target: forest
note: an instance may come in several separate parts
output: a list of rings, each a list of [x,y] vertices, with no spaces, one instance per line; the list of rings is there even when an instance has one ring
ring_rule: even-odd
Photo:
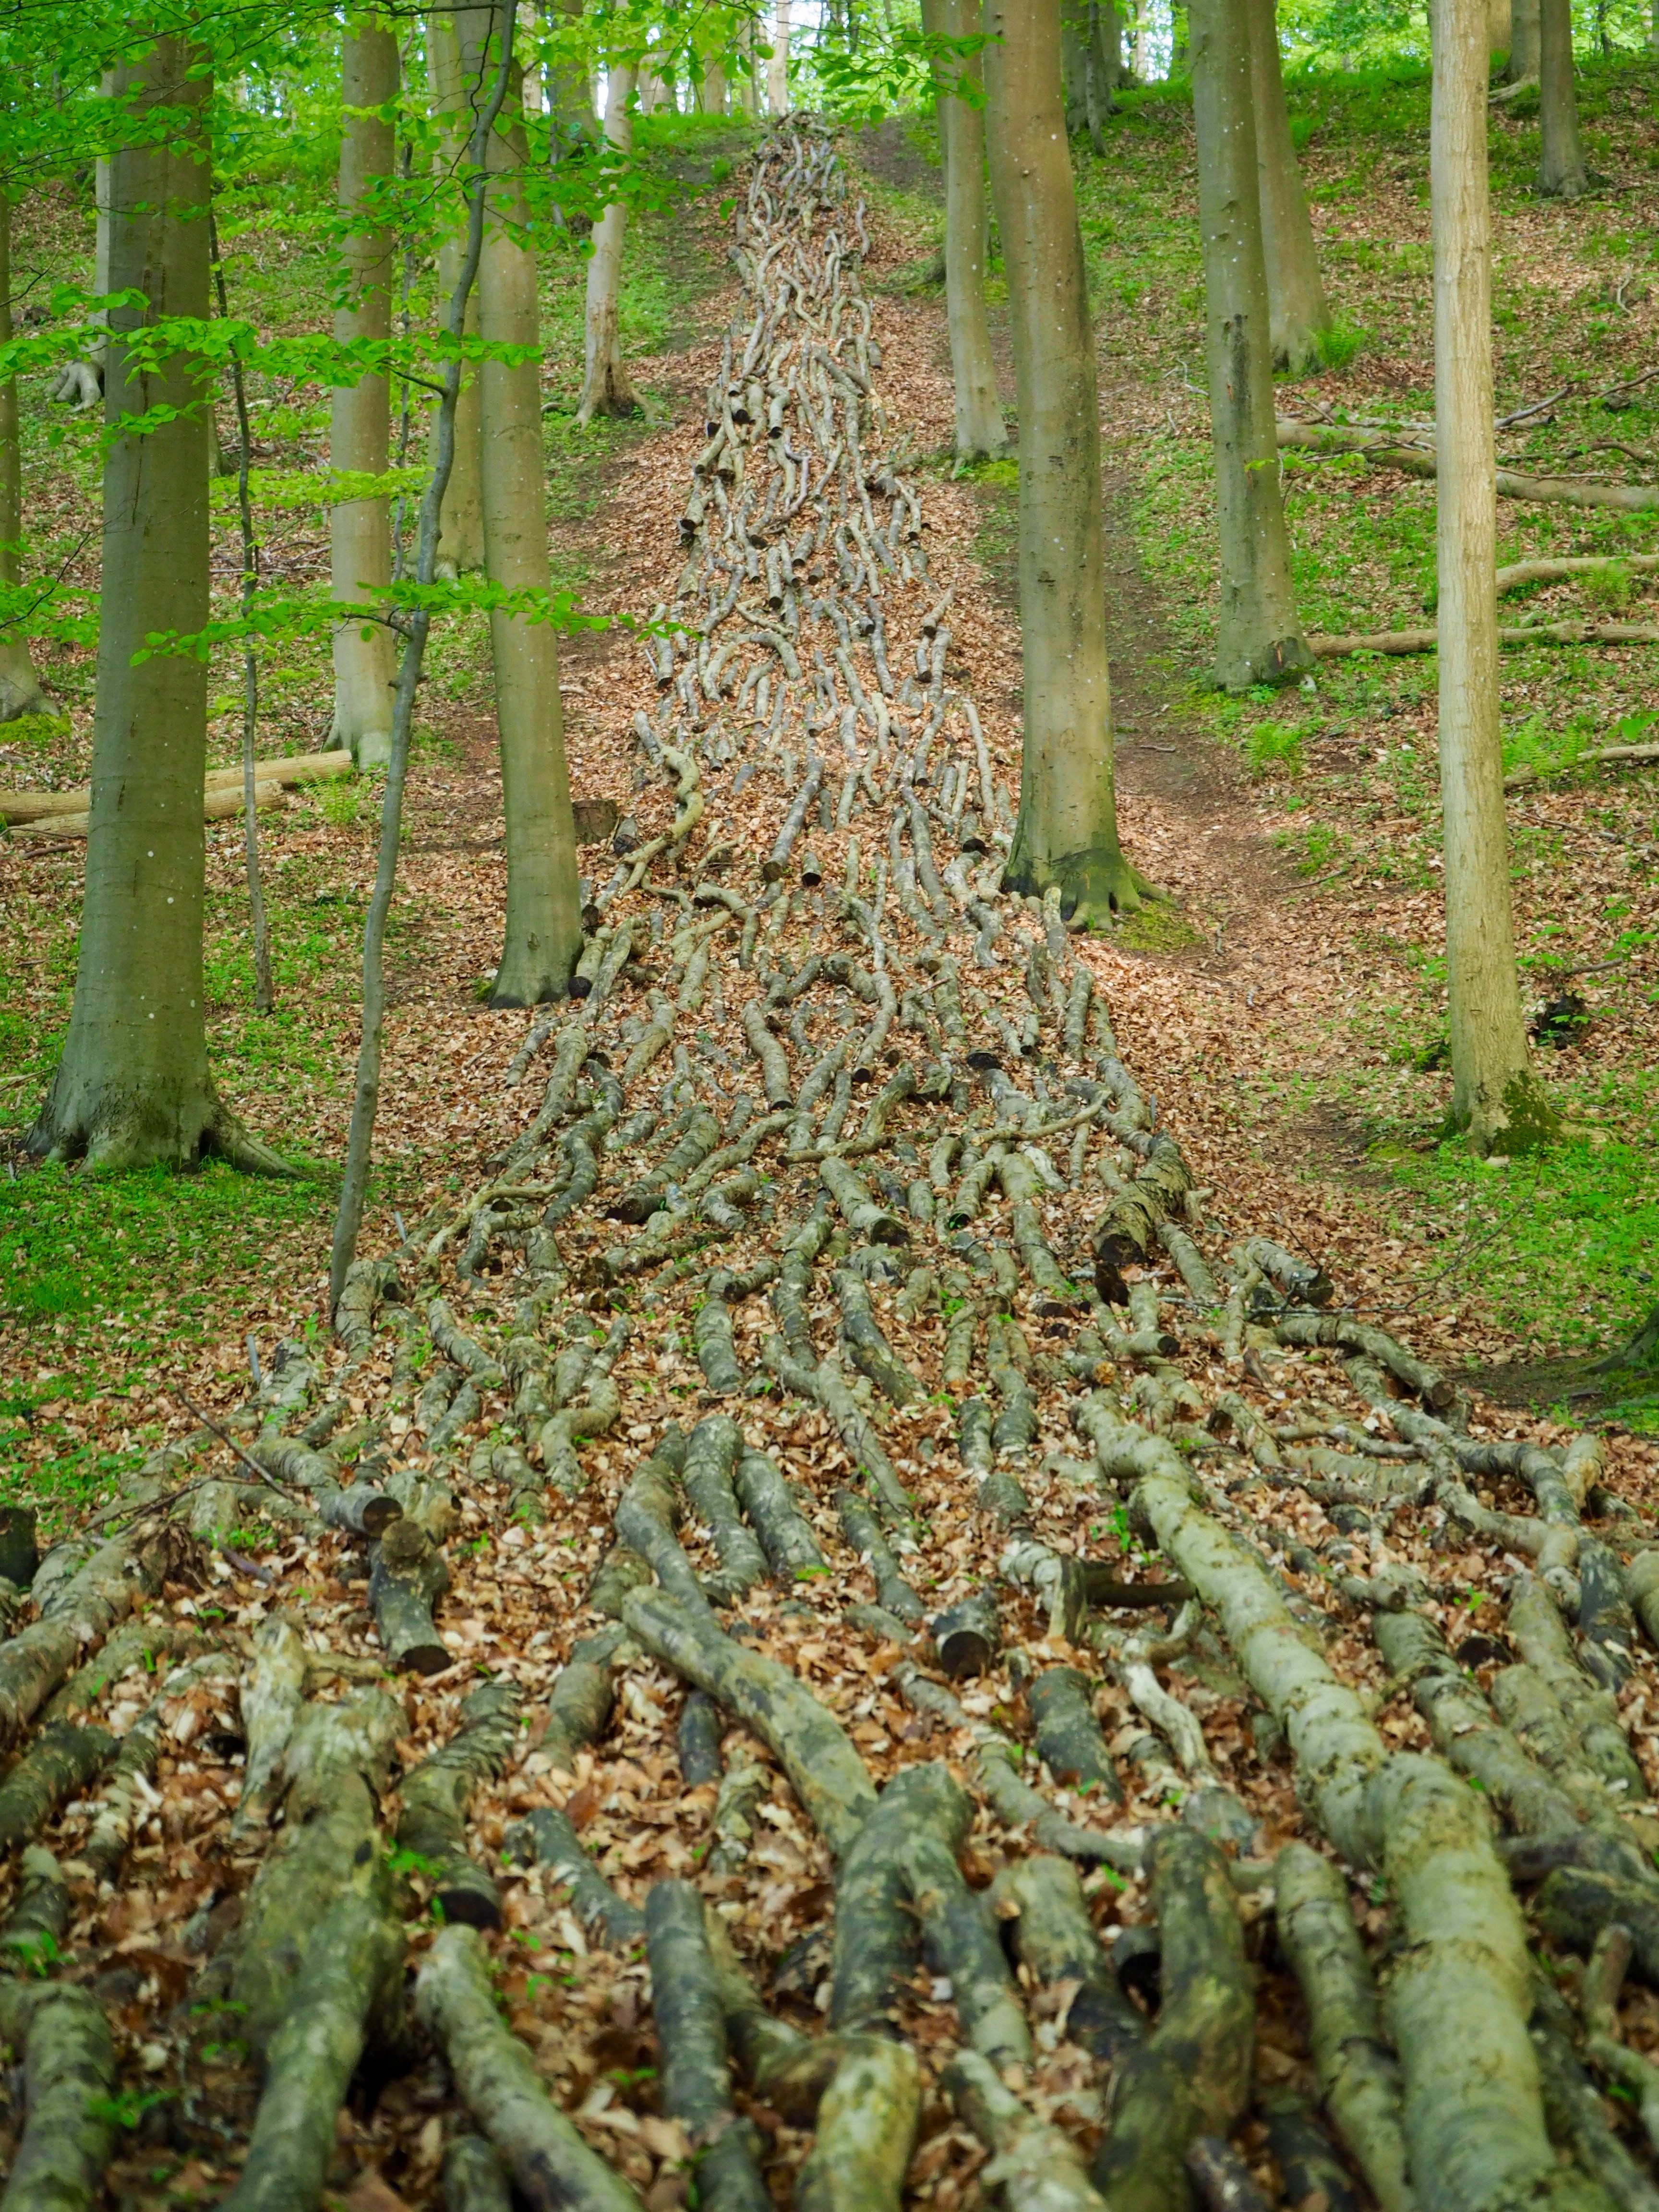
[[[3,0],[0,27],[0,2212],[1659,2212],[1659,27],[1654,0],[477,0],[434,9],[283,0]]]

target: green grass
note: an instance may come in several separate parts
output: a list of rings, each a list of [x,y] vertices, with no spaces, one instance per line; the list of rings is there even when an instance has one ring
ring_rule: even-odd
[[[314,1233],[332,1203],[329,1188],[316,1182],[263,1182],[215,1164],[188,1176],[158,1170],[103,1178],[47,1167],[0,1183],[0,1461],[29,1443],[38,1454],[21,1494],[52,1514],[82,1509],[141,1457],[166,1412],[167,1374],[220,1337],[228,1292],[244,1294],[279,1260],[280,1249]],[[221,1358],[246,1367],[240,1343],[222,1346]]]

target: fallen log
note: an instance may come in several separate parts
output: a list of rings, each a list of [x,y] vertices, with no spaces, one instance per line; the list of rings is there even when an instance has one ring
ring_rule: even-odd
[[[685,2126],[696,2157],[698,2202],[714,2212],[771,2212],[772,2200],[761,2175],[753,2125],[739,2119],[732,2105],[725,2021],[707,1938],[702,1897],[689,1881],[665,1881],[654,1883],[647,1895],[646,1912],[647,1956],[652,1977],[653,2012],[662,2059],[663,2100],[669,2114]]]
[[[30,1841],[59,1806],[95,1781],[115,1749],[117,1741],[106,1729],[62,1721],[47,1723],[26,1747],[0,1784],[0,1855]]]
[[[1401,2081],[1400,2064],[1388,2045],[1372,1972],[1355,1925],[1346,1881],[1331,1863],[1306,1845],[1292,1842],[1280,1850],[1275,1869],[1275,1912],[1279,1942],[1293,1968],[1309,2009],[1310,2054],[1322,2096],[1345,2145],[1385,2212],[1409,2212],[1413,2202],[1401,2119]]]
[[[280,1613],[262,1622],[254,1634],[252,1666],[240,1682],[240,1705],[245,1738],[245,1756],[241,1793],[232,1826],[232,1838],[239,1839],[252,1828],[268,1825],[280,1797],[282,1759],[305,1702],[306,1651],[296,1626]]]
[[[1045,1852],[1005,1864],[992,1886],[990,1901],[1016,1958],[1044,1988],[1076,1984],[1066,2016],[1067,2037],[1106,2065],[1116,2066],[1145,2040],[1147,2022],[1124,1992],[1097,1936],[1075,1867],[1067,1859]]]
[[[19,2212],[88,2212],[101,2199],[104,2172],[113,2147],[116,2060],[110,2028],[101,2007],[88,1990],[67,1983],[34,1984],[0,1980],[0,2039],[22,2057],[23,2126],[11,2162],[4,2202]]]
[[[416,1984],[416,2008],[420,2024],[443,2053],[460,2097],[506,2165],[519,2195],[534,2212],[640,2212],[640,2199],[553,2104],[535,2071],[530,2053],[511,2032],[496,2008],[489,1954],[477,1929],[463,1926],[443,1929],[427,1954]]]
[[[91,787],[81,787],[62,791],[0,792],[0,822],[39,835],[85,836],[88,832]],[[285,789],[351,774],[353,764],[349,750],[265,760],[255,763],[256,805],[278,804]],[[222,819],[244,811],[244,769],[239,765],[232,769],[209,771],[204,780],[204,815],[206,820]]]
[[[1415,2188],[1427,2206],[1494,2205],[1547,2182],[1554,2169],[1526,2026],[1530,2003],[1525,1933],[1481,1805],[1438,1759],[1387,1750],[1363,1704],[1304,1639],[1263,1563],[1194,1501],[1191,1475],[1167,1442],[1122,1423],[1111,1445],[1107,1410],[1091,1431],[1108,1471],[1139,1477],[1134,1505],[1214,1615],[1251,1685],[1285,1728],[1309,1800],[1341,1854],[1360,1866],[1382,1861],[1401,1907],[1404,1945],[1389,1992],[1389,2024],[1405,2069],[1405,2128]]]
[[[1091,2179],[1115,2212],[1186,2212],[1186,2155],[1199,2137],[1229,2135],[1249,2102],[1255,2052],[1255,2005],[1237,1901],[1220,1851],[1208,1839],[1179,1826],[1155,1830],[1146,1853],[1160,1942],[1160,2002],[1157,2022],[1146,2042],[1125,2054],[1116,2075],[1110,2133],[1091,2165]]]
[[[171,1522],[143,1525],[102,1545],[50,1600],[44,1616],[0,1646],[0,1752],[9,1748],[64,1678],[80,1653],[107,1634],[128,1613],[140,1595],[153,1595],[185,1550],[188,1540]]]
[[[898,2212],[902,2185],[915,2141],[921,2113],[921,2069],[910,2046],[878,2036],[840,2040],[836,2069],[817,2105],[816,2142],[800,2171],[796,2191],[796,2212]]]
[[[1438,472],[1434,450],[1390,441],[1388,433],[1348,428],[1342,426],[1308,423],[1279,417],[1275,424],[1279,446],[1317,451],[1361,453],[1370,465],[1390,468],[1431,480]],[[1626,512],[1645,512],[1659,507],[1659,485],[1620,486],[1571,479],[1533,477],[1500,467],[1494,477],[1498,495],[1520,501],[1563,504],[1587,508],[1601,507]]]
[[[290,2212],[320,2203],[329,2163],[337,2148],[338,2115],[368,2039],[394,2047],[402,2014],[404,1945],[403,1929],[391,1910],[391,1882],[382,1865],[375,1881],[338,1899],[317,1926],[266,2055],[266,2077],[240,2178],[223,2202],[224,2212]]]
[[[434,1625],[432,1606],[449,1588],[450,1576],[442,1552],[412,1516],[394,1521],[372,1548],[368,1596],[380,1638],[392,1667],[428,1675],[446,1671],[453,1660]]]
[[[492,1931],[501,1925],[501,1904],[495,1882],[466,1848],[466,1814],[475,1789],[504,1771],[519,1729],[519,1696],[512,1682],[481,1684],[462,1704],[460,1729],[443,1747],[405,1774],[400,1785],[401,1808],[395,1833],[397,1847],[422,1860],[422,1871],[446,1920]]]
[[[863,1761],[837,1721],[787,1668],[728,1638],[666,1592],[637,1589],[623,1600],[622,1618],[636,1640],[669,1668],[735,1712],[776,1754],[808,1814],[838,1860],[848,1851],[877,1800]]]
[[[957,2111],[994,2156],[986,2177],[995,2180],[1009,2212],[1107,2212],[1105,2201],[1091,2184],[1082,2154],[1060,2128],[1039,2120],[1006,2085],[994,2064],[976,2052],[960,2052],[945,2072],[945,2087]]]
[[[1650,643],[1659,641],[1659,625],[1610,620],[1596,622],[1580,618],[1567,618],[1547,623],[1498,627],[1496,637],[1500,647],[1510,648],[1543,644],[1574,645]],[[1420,628],[1397,631],[1366,634],[1313,634],[1306,641],[1316,658],[1334,659],[1369,653],[1395,658],[1437,650],[1439,639],[1437,629]],[[1621,747],[1579,756],[1569,765],[1576,768],[1587,763],[1610,760],[1642,761],[1659,757],[1659,746]],[[1528,769],[1505,779],[1505,788],[1546,775],[1564,773],[1565,768],[1548,770]]]

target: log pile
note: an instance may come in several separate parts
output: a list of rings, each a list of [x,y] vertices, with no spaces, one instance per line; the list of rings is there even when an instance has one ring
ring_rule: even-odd
[[[1258,1234],[1230,1245],[1119,1046],[1088,955],[1058,909],[1000,892],[1012,810],[951,667],[950,602],[930,578],[922,495],[893,456],[860,207],[829,136],[796,118],[763,144],[732,249],[744,283],[680,526],[684,568],[641,659],[639,792],[608,882],[592,886],[580,993],[529,1026],[504,1076],[525,1097],[521,1132],[480,1184],[352,1271],[328,1350],[289,1345],[236,1416],[158,1451],[79,1543],[47,1554],[0,1656],[8,1864],[0,1903],[8,2206],[143,2200],[158,2166],[201,2197],[305,2212],[331,2191],[367,2206],[729,2206],[882,2212],[902,2201],[1163,2212],[1259,2201],[1594,2211],[1652,2203],[1648,2013],[1621,1996],[1626,1970],[1659,1978],[1659,1888],[1643,1711],[1659,1578],[1594,1443],[1496,1436],[1448,1378],[1343,1300],[1340,1278]],[[748,865],[700,866],[741,787],[769,810]]]

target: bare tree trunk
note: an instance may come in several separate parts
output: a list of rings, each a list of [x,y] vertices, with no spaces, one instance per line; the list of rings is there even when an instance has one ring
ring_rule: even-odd
[[[1320,336],[1329,329],[1331,319],[1322,285],[1307,203],[1290,129],[1282,74],[1274,0],[1244,0],[1250,51],[1251,97],[1255,118],[1263,253],[1267,288],[1270,342],[1273,365],[1301,375],[1318,366]]]
[[[335,1314],[356,1252],[366,1196],[378,1108],[386,1006],[384,945],[401,837],[402,805],[414,716],[414,706],[431,619],[429,609],[417,605],[410,612],[399,667],[394,709],[392,751],[382,804],[376,874],[365,927],[362,1030],[345,1165],[331,1241],[329,1310]],[[445,304],[442,329],[453,342],[461,337],[481,258],[484,228],[483,166],[489,136],[505,104],[510,80],[510,55],[503,55],[487,98],[482,96],[468,144],[467,222],[456,283]],[[461,363],[454,358],[445,362],[434,426],[432,469],[420,511],[416,581],[428,586],[436,578],[443,501],[455,454],[455,428],[461,384]]]
[[[1214,682],[1231,690],[1293,679],[1314,665],[1297,621],[1276,439],[1248,24],[1241,9],[1226,0],[1194,0],[1188,11],[1206,293],[1206,351],[1216,477],[1220,586]]]
[[[724,70],[716,60],[706,58],[702,66],[702,74],[696,85],[696,112],[724,116],[727,109],[727,86]]]
[[[263,1015],[274,1012],[274,993],[267,915],[260,876],[256,793],[256,757],[258,702],[258,662],[251,623],[244,641],[244,707],[242,743],[245,869],[248,889],[256,1012]],[[237,477],[241,562],[240,612],[248,623],[259,580],[259,558],[251,495],[251,425],[243,362],[240,352],[231,352],[233,390],[239,441]],[[208,240],[221,319],[228,320],[228,294],[216,229],[210,213]]]
[[[507,882],[504,948],[490,1000],[495,1006],[526,1006],[563,996],[581,944],[576,849],[562,731],[556,635],[550,624],[495,608],[490,616],[506,828]],[[482,368],[483,516],[488,579],[508,592],[546,591],[550,584],[544,479],[537,270],[524,191],[528,147],[510,100],[489,143],[489,216],[478,278],[481,334],[487,343],[535,349],[519,364],[486,358]],[[492,5],[456,9],[465,83],[480,103],[497,67],[497,40],[512,38],[512,0],[492,0]]]
[[[619,281],[626,224],[626,206],[619,202],[608,204],[593,230],[586,277],[584,381],[577,413],[577,422],[585,424],[596,414],[621,416],[633,411],[635,403],[621,352],[618,318]],[[614,64],[608,75],[605,126],[607,140],[624,152],[633,144],[630,100],[635,87],[633,70]]]
[[[992,179],[1008,278],[1019,421],[1019,590],[1023,649],[1024,730],[1020,811],[1004,884],[1024,894],[1060,887],[1063,915],[1077,927],[1107,921],[1112,910],[1139,904],[1139,884],[1118,848],[1104,618],[1104,574],[1095,353],[1072,172],[1064,129],[1058,9],[1041,0],[988,0],[985,70]]]
[[[123,148],[112,161],[109,289],[143,293],[146,306],[112,310],[105,380],[106,425],[100,635],[86,879],[75,994],[68,1038],[52,1093],[27,1139],[33,1153],[113,1168],[194,1161],[208,1150],[280,1172],[282,1163],[250,1139],[216,1097],[208,1073],[203,996],[204,814],[208,665],[193,653],[160,653],[136,668],[132,659],[154,632],[198,635],[208,621],[210,552],[206,414],[210,389],[200,357],[172,351],[153,369],[132,368],[123,336],[164,316],[206,319],[209,307],[207,76],[190,74],[194,54],[185,40],[162,35],[140,61],[117,72],[117,97],[130,95],[136,114],[167,110],[171,126],[165,140]],[[144,434],[122,433],[126,417],[154,412],[159,420]]]
[[[1087,120],[1090,28],[1087,0],[1060,0],[1060,43],[1065,129],[1069,136],[1084,129]]]
[[[15,592],[21,581],[22,521],[21,450],[16,379],[9,377],[0,382],[0,592]],[[21,616],[0,629],[0,724],[23,715],[48,711],[48,703],[34,670]],[[13,336],[10,292],[11,202],[3,191],[0,191],[0,346],[9,343]]]
[[[481,491],[481,442],[479,382],[476,367],[467,370],[458,398],[453,426],[453,455],[444,499],[436,575],[446,581],[483,568],[484,556]],[[437,160],[440,173],[448,173],[466,149],[472,118],[462,107],[459,48],[453,23],[448,10],[434,10],[427,15],[427,46],[432,103],[443,137]],[[437,256],[440,295],[447,300],[455,292],[466,252],[465,236],[447,230],[441,238]],[[477,303],[476,291],[467,288],[465,335],[477,335]],[[435,465],[436,422],[434,415],[433,459]]]
[[[768,112],[775,119],[789,112],[788,60],[791,0],[776,0],[771,53],[768,66]]]
[[[1538,184],[1543,194],[1571,199],[1583,196],[1589,186],[1578,125],[1574,76],[1571,0],[1540,0],[1540,70],[1541,153]]]
[[[752,17],[745,14],[739,21],[734,36],[735,48],[741,58],[741,66],[734,85],[738,110],[752,118],[759,112],[754,53],[754,25]]]
[[[596,133],[590,78],[584,63],[574,59],[552,63],[546,71],[547,106],[550,117],[550,163],[555,169],[594,140]],[[561,15],[572,32],[584,14],[584,0],[553,0],[553,5],[543,7],[544,19],[555,24]]]
[[[946,301],[955,406],[955,452],[963,459],[1002,455],[1008,441],[997,390],[985,295],[987,234],[983,108],[941,88],[937,105],[946,198]],[[980,35],[982,20],[981,0],[927,0],[923,22],[930,31],[957,40]],[[946,62],[939,74],[948,82],[960,76],[965,89],[976,91],[983,80],[980,58],[976,56],[960,63]]]
[[[1507,82],[1513,84],[1539,81],[1540,58],[1540,0],[1512,0],[1510,34],[1507,64],[1504,74]]]
[[[390,227],[373,211],[373,196],[391,179],[394,159],[394,127],[374,112],[396,98],[400,68],[395,37],[368,16],[349,20],[343,40],[343,103],[345,112],[339,163],[339,204],[343,217],[351,227],[343,242],[348,296],[334,314],[337,342],[387,341],[391,333],[393,240]],[[342,622],[334,632],[335,702],[332,742],[350,750],[358,768],[384,767],[389,760],[396,648],[386,622]],[[331,592],[335,600],[361,605],[382,599],[392,580],[390,502],[385,496],[348,499],[334,505],[331,515]],[[381,373],[332,390],[330,462],[337,473],[383,477],[390,459],[390,380]]]
[[[1547,1130],[1552,1117],[1530,1069],[1514,952],[1498,697],[1495,428],[1490,331],[1490,217],[1487,182],[1487,62],[1484,17],[1462,0],[1434,0],[1431,167],[1433,229],[1437,416],[1439,739],[1454,1120],[1480,1152],[1517,1150]]]
[[[1487,0],[1487,40],[1489,55],[1492,60],[1508,58],[1512,44],[1512,0]]]

